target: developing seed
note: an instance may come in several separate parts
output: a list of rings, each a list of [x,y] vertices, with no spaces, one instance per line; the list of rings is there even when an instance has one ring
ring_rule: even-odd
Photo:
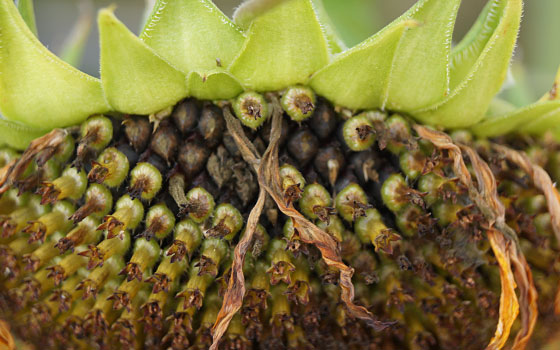
[[[300,199],[303,192],[303,188],[305,187],[305,179],[301,173],[294,166],[287,164],[282,165],[279,171],[281,182],[281,187],[284,194],[284,200],[288,205]]]
[[[97,267],[103,266],[104,262],[114,256],[121,256],[127,251],[130,246],[131,242],[130,234],[126,231],[119,237],[109,238],[107,237],[97,245],[89,244],[87,249],[77,254],[88,258],[87,269],[92,270]],[[124,266],[124,262],[122,267],[118,270],[121,271]]]
[[[427,207],[424,201],[424,197],[429,193],[424,192],[420,192],[413,189],[409,188],[401,174],[393,174],[385,180],[382,186],[381,191],[383,202],[391,211],[398,213],[404,209],[409,203],[423,208]]]
[[[99,225],[98,220],[92,217],[87,217],[82,221],[64,237],[58,240],[54,247],[58,248],[61,254],[63,254],[69,250],[73,252],[74,248],[82,244],[90,244],[98,241],[101,236],[102,231],[96,230]]]
[[[343,238],[343,234],[345,229],[344,225],[341,219],[336,215],[332,215],[328,223],[325,221],[319,221],[316,226],[327,233],[338,243],[342,243]]]
[[[291,281],[290,275],[295,269],[291,256],[286,250],[286,242],[279,239],[273,239],[270,243],[268,252],[267,253],[267,257],[270,262],[270,267],[267,271],[270,276],[270,284],[273,285],[283,282],[289,285]]]
[[[315,183],[306,186],[299,202],[300,209],[305,216],[311,219],[318,219],[322,221],[329,222],[329,216],[336,214],[335,210],[331,207],[332,203],[332,198],[326,189],[319,184]]]
[[[95,184],[91,184],[85,194],[85,203],[68,218],[76,224],[82,221],[87,217],[93,215],[98,218],[102,217],[108,214],[113,205],[113,200],[111,192],[108,189],[101,185]]]
[[[71,228],[71,222],[67,219],[74,211],[74,207],[70,202],[62,201],[53,206],[52,211],[43,215],[36,220],[32,220],[28,221],[28,225],[22,231],[25,233],[30,235],[28,243],[38,242],[43,243],[45,238],[58,231],[65,232]]]
[[[195,266],[200,267],[199,273],[200,275],[207,274],[216,277],[218,273],[218,269],[221,263],[222,263],[228,252],[227,246],[224,240],[216,238],[208,238],[203,241],[201,248],[200,259]]]
[[[202,306],[206,291],[214,280],[214,276],[207,274],[200,274],[200,269],[199,265],[195,263],[191,267],[189,275],[190,277],[183,289],[176,296],[176,298],[184,298],[183,303],[183,309],[189,309],[190,307],[194,307],[199,310]]]
[[[36,190],[43,182],[52,181],[60,176],[60,165],[53,159],[51,159],[44,164],[44,165],[40,167],[35,164],[30,166],[31,174],[21,179],[15,180],[14,187],[18,189],[18,195],[21,195],[26,192],[32,192]]]
[[[31,196],[28,202],[24,204],[24,206],[12,212],[8,215],[4,215],[0,216],[0,233],[2,238],[9,238],[20,232],[28,223],[30,221],[34,220],[50,211],[50,206],[42,206],[40,197],[36,196]]]
[[[144,237],[149,241],[154,237],[158,240],[162,240],[173,230],[175,223],[175,216],[172,211],[163,204],[159,204],[150,208],[146,216],[146,228],[144,232],[140,236]]]
[[[410,151],[403,151],[399,157],[399,161],[401,169],[406,176],[410,179],[414,180],[427,171],[431,172],[434,166],[435,165],[427,165],[428,159],[421,150],[417,149]]]
[[[187,201],[185,205],[181,207],[181,212],[184,216],[184,213],[188,213],[190,218],[197,223],[201,223],[205,221],[210,216],[214,209],[215,203],[213,196],[207,191],[202,187],[195,187],[188,192],[186,196]]]
[[[347,186],[341,191],[337,195],[335,199],[335,205],[338,212],[343,219],[349,222],[354,222],[358,218],[366,215],[366,210],[372,207],[368,202],[366,192],[358,185],[354,183]]]
[[[60,177],[51,182],[44,182],[37,191],[37,194],[42,195],[41,204],[53,204],[60,200],[68,198],[70,199],[77,200],[81,198],[86,190],[87,184],[86,174],[81,170],[79,171],[75,168],[67,168]]]
[[[311,291],[312,292],[309,281],[309,273],[308,269],[307,262],[301,258],[295,260],[295,270],[291,274],[291,282],[287,289],[285,293],[290,301],[294,302],[296,305],[301,304],[306,305],[309,301]]]
[[[374,208],[370,208],[365,211],[365,215],[358,218],[357,219],[354,226],[354,230],[360,239],[362,243],[366,244],[369,243],[373,244],[376,252],[381,251],[385,252],[387,254],[391,255],[396,245],[394,242],[398,242],[401,238],[398,234],[394,232],[385,225],[379,212]]]
[[[203,235],[201,230],[197,224],[191,219],[185,219],[178,223],[175,228],[174,235],[174,241],[167,251],[166,255],[171,257],[171,262],[180,261],[187,257],[188,261],[201,244]]]
[[[105,263],[98,268],[89,273],[87,278],[82,281],[77,285],[76,290],[83,291],[82,300],[85,300],[91,297],[95,299],[97,294],[106,282],[116,276],[121,271],[124,266],[124,262],[122,256],[114,256],[104,262]],[[110,295],[107,295],[103,300],[104,300]]]
[[[162,294],[166,294],[171,291],[175,290],[177,286],[177,279],[184,270],[186,269],[187,265],[185,261],[179,262],[171,263],[171,258],[164,256],[157,269],[155,273],[151,276],[146,279],[145,278],[145,282],[153,284],[152,295]]]
[[[128,195],[124,195],[115,203],[115,212],[111,215],[103,217],[103,223],[96,229],[101,230],[107,230],[107,238],[109,239],[121,235],[126,230],[132,230],[136,228],[144,216],[144,207],[138,199],[133,199]]]
[[[30,253],[26,253],[22,256],[21,260],[25,266],[25,270],[33,272],[37,271],[41,267],[59,254],[59,250],[52,243],[58,241],[62,236],[60,233],[56,232],[49,237],[46,244],[41,245],[35,249]],[[13,244],[18,240],[12,241],[8,247],[15,251],[17,250],[13,248]],[[26,250],[22,250],[23,253]]]
[[[132,313],[138,310],[132,309],[136,305],[139,310],[139,305],[134,303],[139,297],[144,301],[146,300],[149,293],[148,285],[143,282],[147,280],[152,273],[151,270],[157,259],[149,259],[148,267],[147,268],[142,275],[142,280],[138,281],[135,276],[130,281],[128,280],[129,274],[125,278],[114,292],[107,299],[113,302],[113,309],[118,310],[125,309],[122,315],[126,315],[126,313]],[[122,270],[119,274],[123,274]]]
[[[150,241],[143,238],[135,239],[133,254],[126,266],[119,272],[119,275],[124,275],[127,281],[129,282],[135,279],[142,282],[144,271],[148,268],[154,265],[158,258],[161,250],[158,244],[154,241]]]
[[[156,167],[149,163],[138,163],[135,168],[130,173],[130,185],[128,189],[128,194],[134,199],[140,199],[148,201],[154,198],[161,188],[163,179],[161,173]]]
[[[289,301],[286,295],[286,287],[282,285],[271,287],[271,317],[272,335],[277,338],[280,338],[293,331],[294,324]]]
[[[105,185],[111,188],[119,187],[125,180],[129,170],[129,161],[126,155],[115,148],[111,147],[104,150],[98,158],[96,162],[92,162],[92,168],[88,175],[88,181]]]
[[[369,118],[367,113],[363,113],[347,120],[344,124],[342,134],[343,132],[343,137],[346,144],[352,151],[362,151],[371,147],[375,141],[375,131],[373,123]]]
[[[414,150],[418,148],[418,144],[413,136],[408,122],[402,116],[395,114],[388,118],[385,123],[385,129],[382,135],[383,141],[380,140],[380,148],[383,149],[382,144],[384,143],[391,153],[398,155],[405,150]]]
[[[224,203],[217,206],[214,212],[211,228],[205,232],[205,237],[219,237],[228,240],[232,240],[241,229],[243,225],[243,218],[238,210],[233,205]]]
[[[314,112],[316,104],[316,97],[314,93],[310,88],[302,86],[294,86],[288,88],[283,94],[281,101],[282,108],[290,117],[294,121],[300,122],[310,117]]]
[[[99,116],[95,116],[90,118],[83,123],[80,130],[81,136],[77,149],[77,154],[76,159],[72,164],[79,170],[93,158],[97,153],[108,145],[113,136],[113,126],[111,120],[101,115]]]
[[[233,109],[235,114],[244,125],[252,129],[256,129],[264,123],[269,118],[269,109],[268,104],[263,96],[255,92],[245,92],[236,98],[233,104]]]

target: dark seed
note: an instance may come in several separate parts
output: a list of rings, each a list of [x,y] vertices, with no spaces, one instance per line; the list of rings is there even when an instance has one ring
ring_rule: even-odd
[[[217,107],[213,105],[207,105],[203,108],[200,120],[198,126],[200,134],[202,135],[207,146],[213,148],[218,145],[221,141],[222,137],[225,127],[225,122],[222,115],[221,110]]]
[[[288,149],[290,153],[300,164],[304,165],[308,163],[314,157],[317,152],[319,147],[319,143],[317,137],[312,133],[308,130],[301,130],[294,135],[288,142]]]
[[[314,161],[314,165],[317,171],[323,178],[331,183],[331,185],[335,183],[340,171],[345,168],[345,158],[340,148],[333,145],[329,145],[320,149],[316,156]]]
[[[187,142],[182,145],[179,150],[178,161],[188,179],[191,179],[204,169],[206,162],[210,155],[209,149],[203,143],[196,141],[191,142]]]
[[[152,128],[147,118],[139,116],[141,117],[129,117],[124,120],[124,130],[128,140],[131,146],[138,152],[142,152],[146,147],[150,138],[152,132]]]
[[[155,153],[161,157],[170,165],[171,160],[173,160],[179,143],[179,138],[175,129],[169,120],[163,120],[160,125],[154,134],[151,141],[150,145],[150,149]]]
[[[321,139],[325,139],[332,134],[336,127],[337,121],[337,117],[333,108],[325,101],[319,100],[315,112],[311,118],[310,123],[313,127],[313,132]]]
[[[171,116],[175,124],[181,133],[184,134],[194,129],[197,123],[199,111],[197,106],[195,100],[191,99],[187,99],[176,106]]]

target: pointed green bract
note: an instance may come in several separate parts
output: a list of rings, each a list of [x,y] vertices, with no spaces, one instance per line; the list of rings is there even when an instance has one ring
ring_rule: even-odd
[[[198,99],[213,100],[231,99],[243,92],[243,89],[237,80],[228,73],[221,71],[213,71],[202,74],[197,72],[193,72],[189,74],[187,82],[189,95]]]
[[[186,79],[184,74],[175,69],[126,28],[114,15],[111,9],[100,10],[98,21],[100,35],[101,59],[101,76],[103,87],[110,105],[119,112],[134,114],[149,114],[157,112],[173,105],[187,95]]]
[[[557,101],[546,101],[548,102],[536,103],[503,115],[491,117],[472,127],[472,131],[477,135],[481,137],[491,137],[506,134],[520,128],[522,125],[525,132],[526,125],[542,116],[552,112],[560,107],[560,103]]]
[[[312,0],[313,5],[316,13],[321,24],[323,31],[328,43],[331,55],[337,54],[346,50],[348,48],[337,32],[334,25],[325,8],[322,0]]]
[[[30,143],[34,139],[42,136],[49,132],[49,130],[44,130],[32,128],[17,122],[7,120],[0,117],[0,136],[1,144],[5,144],[15,149],[20,150],[24,150]]]
[[[245,38],[240,28],[233,24],[210,0],[159,0],[155,5],[151,15],[145,26],[140,38],[157,53],[163,57],[175,67],[186,74],[192,71],[205,71],[215,69],[218,61],[224,67],[229,66],[241,48]]]
[[[496,11],[490,10],[482,30],[477,38],[473,40],[470,46],[475,51],[480,39],[485,43],[484,47],[474,63],[470,64],[468,60],[457,63],[461,65],[465,64],[470,68],[468,73],[446,99],[428,108],[410,112],[417,119],[423,123],[451,128],[467,127],[475,124],[482,119],[493,97],[499,90],[505,78],[516,40],[522,12],[522,0],[493,0],[496,4]],[[493,24],[491,35],[487,40],[483,39],[488,36],[486,24]],[[494,21],[494,16],[498,17],[499,21]],[[467,52],[472,51],[467,48]]]
[[[560,131],[560,95],[557,88],[560,84],[560,69],[559,69],[551,90],[544,95],[540,100],[530,105],[517,110],[509,111],[502,113],[487,114],[487,118],[472,128],[473,132],[479,136],[485,137],[489,137],[501,135],[523,128],[523,132],[531,134],[541,135],[552,130]]]
[[[245,31],[249,28],[253,20],[280,4],[290,0],[243,0],[239,7],[236,8],[233,15],[234,22],[241,27]]]
[[[31,31],[36,37],[38,34],[35,17],[33,0],[17,0],[17,6],[21,16]]]
[[[417,21],[419,26],[411,30],[407,30],[401,38],[394,56],[387,88],[385,107],[392,110],[408,111],[424,107],[442,100],[449,93],[449,68],[448,64],[450,55],[452,35],[456,17],[461,0],[422,0],[410,9],[402,20],[407,19]]]
[[[144,0],[144,9],[142,13],[142,16],[139,28],[139,33],[141,33],[146,25],[150,19],[154,9],[156,2],[156,0]]]
[[[77,124],[86,119],[89,115],[106,112],[110,109],[105,100],[100,81],[75,69],[58,58],[44,47],[31,32],[19,14],[15,6],[11,0],[0,0],[0,108],[3,114],[7,119],[20,122],[28,126],[44,129],[49,129]]]
[[[455,89],[463,80],[467,76],[485,47],[497,24],[500,19],[499,13],[500,9],[500,2],[492,0],[488,2],[469,31],[457,45],[452,49],[450,63],[450,89]]]
[[[286,0],[268,8],[265,12],[254,18],[249,27],[246,40],[240,53],[229,69],[245,88],[260,91],[271,91],[283,89],[291,85],[305,84],[311,75],[328,63],[329,55],[327,42],[310,0]]]
[[[310,86],[320,95],[328,99],[333,103],[350,108],[359,109],[380,108],[383,103],[383,97],[388,81],[390,68],[393,61],[393,56],[404,31],[416,23],[407,21],[401,21],[387,27],[362,43],[336,57],[334,61],[315,74],[310,81]]]
[[[550,102],[556,106],[548,112],[542,115],[535,119],[531,122],[523,126],[523,132],[526,132],[530,134],[541,135],[551,130],[560,129],[560,100]]]

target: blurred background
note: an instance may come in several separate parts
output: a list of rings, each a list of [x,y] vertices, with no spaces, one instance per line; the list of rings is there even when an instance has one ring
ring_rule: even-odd
[[[516,100],[518,104],[527,104],[533,101],[549,90],[560,62],[560,0],[525,0],[524,18],[511,76],[504,88],[503,97]],[[417,0],[323,0],[326,8],[341,36],[348,46],[353,46],[376,32],[408,9]],[[40,40],[55,53],[60,54],[65,41],[80,14],[80,6],[83,2],[75,0],[35,0],[35,12]],[[93,13],[99,8],[117,4],[116,15],[134,32],[139,33],[145,14],[145,5],[154,0],[91,0]],[[487,0],[463,0],[454,34],[454,42],[459,41],[475,20]],[[99,50],[96,25],[94,25],[85,42],[86,47],[80,68],[91,75],[99,76],[98,65]],[[224,13],[231,16],[235,8],[242,0],[213,0]]]

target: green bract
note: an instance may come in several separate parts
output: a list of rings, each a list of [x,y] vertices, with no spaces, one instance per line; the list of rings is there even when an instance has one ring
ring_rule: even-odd
[[[18,0],[17,3],[18,9],[23,19],[26,23],[35,36],[37,36],[37,30],[34,11],[33,0]]]
[[[77,70],[59,59],[42,45],[29,29],[11,0],[0,0],[0,30],[1,34],[0,57],[0,109],[6,118],[14,121],[18,121],[30,127],[48,129],[67,126],[80,123],[90,115],[107,112],[110,108],[105,100],[100,81]]]
[[[38,137],[42,136],[48,132],[48,130],[42,130],[27,126],[21,123],[8,120],[4,119],[0,116],[0,145],[6,144],[16,149],[25,149],[30,142],[34,139]]]
[[[188,94],[184,75],[161,58],[150,48],[118,21],[110,9],[100,11],[98,21],[100,36],[101,58],[101,78],[108,101],[113,108],[124,113],[139,114],[152,114],[174,104]]]
[[[381,32],[340,56],[330,65],[315,75],[310,85],[319,93],[331,98],[337,103],[353,108],[386,108],[409,111],[439,101],[447,95],[449,87],[448,68],[446,62],[449,56],[452,31],[460,0],[439,1],[435,0],[422,0]],[[341,82],[340,78],[344,84],[332,84],[333,81]],[[341,91],[343,85],[347,91]]]
[[[538,101],[530,105],[517,110],[507,111],[504,113],[498,113],[488,117],[472,129],[477,135],[485,137],[495,136],[514,131],[523,126],[523,131],[532,134],[542,134],[548,131],[552,131],[556,137],[560,137],[560,127],[557,122],[560,121],[560,93],[557,92],[560,85],[560,68],[553,84],[553,88]]]
[[[188,0],[158,0],[154,7],[153,11],[139,38],[171,64],[185,74],[194,71],[210,71],[220,65],[226,67],[231,64],[241,48],[245,38],[243,31],[234,24],[209,0],[196,1]]]
[[[0,0],[0,109],[5,118],[0,121],[5,126],[3,142],[22,149],[33,138],[55,128],[79,124],[89,116],[111,111],[132,114],[155,114],[190,96],[205,100],[230,100],[247,91],[281,91],[293,85],[308,85],[320,96],[339,106],[356,110],[379,109],[405,113],[422,123],[447,128],[472,127],[480,136],[492,136],[514,131],[522,124],[527,132],[539,134],[554,127],[560,115],[560,102],[554,91],[532,105],[519,110],[486,114],[494,96],[503,83],[516,41],[522,10],[522,0],[490,0],[465,38],[452,49],[451,41],[455,20],[461,0],[419,0],[412,8],[381,31],[353,48],[347,49],[336,33],[320,0],[248,0],[234,14],[235,23],[224,15],[210,0],[157,0],[139,37],[130,32],[114,15],[112,9],[101,10],[98,18],[101,52],[101,80],[80,72],[56,57],[41,45],[34,34],[35,25],[32,0],[20,0],[17,8],[11,0]],[[83,41],[74,43],[78,54]]]
[[[230,68],[231,72],[238,77],[245,87],[259,91],[279,90],[290,85],[306,83],[310,75],[328,63],[329,55],[328,44],[323,32],[316,13],[310,0],[288,0],[281,1],[251,19],[246,40],[240,53],[233,63]],[[245,17],[242,21],[250,21]]]
[[[459,47],[460,52],[455,50],[452,55],[464,55],[456,59],[451,67],[451,81],[455,84],[450,86],[451,90],[449,95],[442,101],[428,108],[411,112],[420,120],[426,123],[451,127],[466,127],[474,124],[482,119],[493,97],[499,90],[506,76],[508,66],[515,45],[522,12],[522,0],[492,0],[489,4],[489,9],[484,15],[483,25],[465,38],[469,43]],[[453,78],[456,73],[460,76],[461,72],[467,72],[462,79]]]
[[[223,68],[230,65],[242,47],[245,37],[243,31],[224,15],[212,2],[207,0],[197,1],[187,0],[165,1],[160,0],[155,5],[153,11],[139,38],[177,69],[187,76],[187,90],[190,96],[209,100],[233,98],[244,90],[236,79]]]

